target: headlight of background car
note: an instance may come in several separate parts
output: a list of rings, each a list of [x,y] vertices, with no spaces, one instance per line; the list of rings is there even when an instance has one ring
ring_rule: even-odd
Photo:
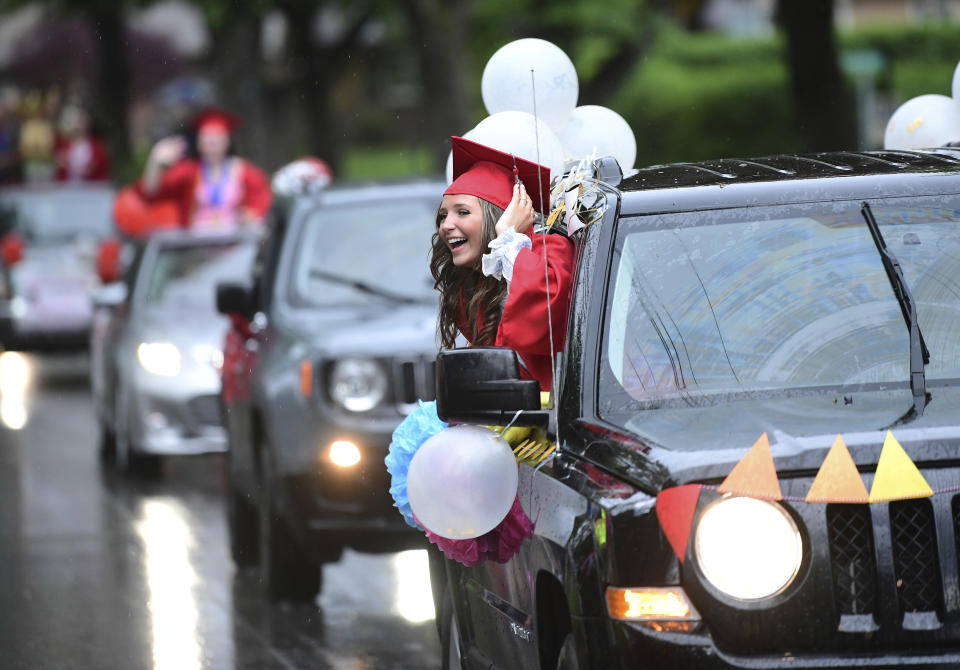
[[[697,560],[706,579],[716,588],[731,597],[743,600],[758,600],[777,594],[791,583],[799,571],[803,554],[802,538],[794,521],[782,507],[773,503],[745,497],[729,497],[716,502],[705,511],[696,529],[695,546]]]
[[[180,351],[175,345],[169,342],[141,342],[137,349],[137,356],[141,365],[146,371],[159,376],[173,377],[180,373],[181,365]]]
[[[367,411],[377,406],[383,399],[387,390],[387,378],[380,364],[374,360],[365,358],[347,358],[336,362],[332,367],[329,379],[329,388],[332,399],[346,409],[355,412]]]

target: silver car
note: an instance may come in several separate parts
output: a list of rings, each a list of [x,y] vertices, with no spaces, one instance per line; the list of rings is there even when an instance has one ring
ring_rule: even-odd
[[[22,258],[11,264],[0,263],[0,342],[6,349],[85,349],[91,321],[91,294],[100,284],[94,261],[99,240],[113,232],[111,213],[115,190],[106,184],[87,185],[47,185],[6,187],[0,191],[0,234],[12,233],[19,237],[23,245]]]
[[[97,307],[91,332],[91,385],[102,432],[102,456],[112,458],[121,472],[153,475],[159,471],[160,457],[224,451],[226,443],[219,402],[223,358],[222,345],[229,321],[215,310],[215,286],[248,275],[255,250],[255,238],[249,235],[205,236],[168,232],[154,234],[145,245],[137,249],[124,282],[103,287],[94,299]]]

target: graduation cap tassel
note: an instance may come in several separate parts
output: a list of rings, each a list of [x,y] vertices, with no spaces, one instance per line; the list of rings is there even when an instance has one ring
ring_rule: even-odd
[[[550,349],[551,383],[551,396],[557,393],[556,384],[556,355],[554,347],[549,279],[546,237],[548,232],[545,228],[542,233],[544,237],[543,252],[547,310],[549,343]],[[543,192],[541,174],[541,164],[539,152],[539,119],[537,110],[534,68],[531,68],[531,87],[533,102],[533,107],[537,171],[537,177],[540,207],[549,211],[549,205],[545,208],[543,202]]]

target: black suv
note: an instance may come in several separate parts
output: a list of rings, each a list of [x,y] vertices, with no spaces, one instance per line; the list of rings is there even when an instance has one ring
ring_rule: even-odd
[[[466,568],[450,560],[434,560],[435,594],[446,668],[815,668],[916,666],[960,667],[960,153],[945,149],[917,152],[845,152],[656,166],[622,180],[617,165],[604,158],[582,184],[605,213],[574,236],[579,255],[565,350],[558,359],[556,407],[540,410],[534,382],[519,379],[515,352],[494,348],[443,351],[438,359],[438,412],[446,420],[495,425],[511,421],[541,425],[559,446],[552,460],[520,468],[520,499],[536,530],[510,562]],[[805,497],[837,435],[841,434],[866,489],[871,487],[887,432],[892,432],[934,495],[863,504],[806,502]],[[718,487],[765,432],[784,499],[776,501],[719,493]],[[690,509],[689,548],[675,553],[658,519],[657,495],[688,483],[703,487]],[[485,391],[494,380],[500,390],[499,404]]]

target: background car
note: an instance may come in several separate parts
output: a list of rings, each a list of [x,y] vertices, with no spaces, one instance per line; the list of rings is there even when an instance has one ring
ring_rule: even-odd
[[[84,349],[87,345],[91,316],[91,294],[99,285],[94,260],[99,241],[113,232],[112,214],[114,189],[106,184],[6,186],[0,192],[0,234],[6,257],[0,269],[0,342],[6,349]]]
[[[956,667],[960,665],[958,579],[960,411],[960,151],[836,153],[666,165],[643,169],[623,181],[610,169],[594,191],[606,215],[576,234],[580,256],[554,409],[507,404],[533,382],[518,379],[516,354],[506,348],[450,350],[437,357],[440,418],[489,425],[524,408],[518,423],[536,424],[555,434],[556,458],[539,466],[520,465],[519,498],[536,529],[511,561],[467,568],[450,560],[433,562],[445,668],[727,668]],[[840,433],[848,447],[847,480],[860,484],[860,497],[840,492],[823,501],[805,499]],[[763,434],[768,435],[777,484],[749,474],[729,492],[717,490]],[[868,222],[871,213],[900,270],[884,262]],[[882,476],[889,432],[904,448]],[[500,405],[480,405],[492,380],[503,393]],[[661,494],[685,484],[693,495],[680,504]],[[866,495],[877,480],[900,486],[893,494]]]
[[[104,457],[111,457],[120,471],[156,474],[161,456],[220,452],[227,448],[219,401],[223,338],[229,322],[215,310],[216,283],[248,274],[255,250],[255,239],[252,235],[198,236],[183,232],[162,232],[153,234],[136,252],[124,283],[105,286],[97,296],[98,311],[91,336],[91,388],[102,431]]]
[[[411,181],[403,184],[333,188],[317,194],[278,199],[271,213],[268,236],[254,269],[253,287],[221,286],[218,306],[241,324],[230,336],[243,344],[232,347],[224,373],[224,402],[229,438],[228,514],[233,556],[238,566],[258,565],[268,597],[281,600],[312,600],[321,587],[321,563],[337,560],[345,546],[371,550],[422,546],[422,537],[407,527],[393,509],[384,459],[394,428],[419,400],[433,399],[437,301],[428,267],[430,243],[443,184]]]

